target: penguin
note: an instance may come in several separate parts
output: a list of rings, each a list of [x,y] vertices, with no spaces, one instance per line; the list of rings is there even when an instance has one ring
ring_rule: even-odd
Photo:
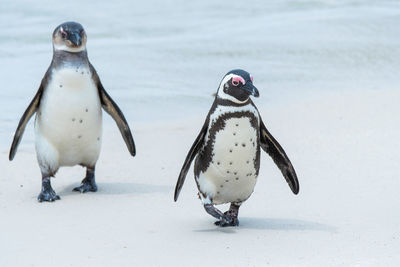
[[[299,189],[299,184],[295,170],[284,150],[274,137],[270,134],[262,120],[257,108],[249,96],[259,97],[259,92],[253,84],[253,77],[247,71],[236,69],[228,72],[221,81],[213,104],[208,114],[201,130],[189,151],[179,175],[175,189],[174,202],[177,200],[192,162],[195,158],[194,169],[194,175],[201,201],[207,213],[219,220],[214,223],[222,227],[239,225],[238,214],[241,204],[247,200],[253,192],[256,184],[260,166],[260,147],[271,157],[282,173],[293,193],[298,195]],[[213,205],[230,203],[229,210],[223,213]]]
[[[129,151],[133,157],[136,153],[135,144],[128,124],[123,114],[118,106],[106,92],[95,69],[89,61],[86,48],[87,36],[85,31],[81,24],[74,22],[66,22],[56,27],[52,35],[53,49],[53,57],[50,65],[42,80],[37,92],[22,116],[17,127],[9,153],[9,161],[13,160],[27,124],[32,116],[36,113],[34,124],[35,134],[35,144],[36,154],[42,177],[42,187],[38,198],[38,202],[47,201],[51,202],[60,199],[51,186],[50,178],[54,177],[60,167],[79,165],[86,167],[86,176],[78,187],[72,189],[82,193],[98,191],[95,179],[95,167],[99,156],[102,139],[102,108],[115,120]]]

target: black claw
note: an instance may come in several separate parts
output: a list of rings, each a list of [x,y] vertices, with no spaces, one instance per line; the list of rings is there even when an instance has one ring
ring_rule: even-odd
[[[215,222],[215,225],[222,227],[235,226],[239,226],[238,213],[238,212],[240,205],[239,205],[232,203],[229,210],[225,212],[219,221]]]
[[[50,202],[54,202],[55,200],[59,200],[60,198],[55,192],[52,188],[50,182],[50,178],[44,178],[42,181],[42,188],[41,192],[38,196],[38,201],[41,202],[46,201]]]
[[[233,226],[239,226],[238,213],[239,206],[237,205],[232,204],[230,210],[224,213],[217,209],[211,204],[205,204],[204,207],[207,212],[207,213],[220,220],[216,222],[215,221],[215,225],[222,227]]]
[[[236,218],[231,218],[227,217],[225,218],[221,218],[221,220],[215,222],[214,224],[221,227],[235,226],[239,226],[239,220]]]
[[[96,192],[97,190],[97,186],[95,180],[94,171],[94,167],[92,168],[87,167],[87,171],[86,176],[82,181],[80,186],[73,189],[73,191],[84,193],[91,191],[89,192]]]
[[[76,187],[72,190],[78,192],[85,193],[90,191],[91,192],[96,192],[97,190],[97,186],[94,180],[91,180],[86,178],[80,183],[82,184],[78,187]]]
[[[52,193],[54,194],[44,194],[41,192],[38,197],[38,201],[41,202],[45,201],[50,202],[54,202],[55,200],[59,200],[61,199],[58,194],[57,196],[55,192]]]

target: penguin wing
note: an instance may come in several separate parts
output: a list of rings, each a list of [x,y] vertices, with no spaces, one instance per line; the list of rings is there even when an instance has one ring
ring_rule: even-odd
[[[206,121],[197,137],[188,153],[182,168],[180,172],[178,180],[175,189],[174,197],[174,201],[177,201],[179,195],[182,188],[188,171],[193,160],[198,153],[203,144],[208,128],[208,124],[206,119]]]
[[[36,94],[23,114],[20,120],[16,130],[10,150],[9,155],[9,160],[12,161],[15,156],[16,152],[21,140],[26,126],[30,119],[38,109],[43,91],[44,86],[43,85],[44,81],[47,81],[46,76],[48,75],[46,74]]]
[[[118,106],[107,93],[104,88],[94,67],[90,63],[90,69],[93,75],[94,81],[98,89],[100,101],[103,109],[113,118],[117,125],[119,129],[129,151],[132,156],[135,156],[136,154],[135,144],[128,124],[122,112]]]
[[[260,116],[260,145],[265,152],[269,154],[275,163],[281,171],[293,193],[298,195],[299,189],[299,184],[296,173],[292,164],[289,159],[284,150],[274,137],[270,133],[265,126]]]

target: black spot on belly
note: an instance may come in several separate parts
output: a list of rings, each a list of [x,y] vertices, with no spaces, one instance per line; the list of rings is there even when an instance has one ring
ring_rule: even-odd
[[[242,143],[242,146],[245,147],[247,145],[244,143]]]
[[[99,139],[101,138],[97,137],[97,141],[101,140]]]
[[[80,119],[79,122],[82,123],[83,121],[84,120]]]
[[[238,125],[240,124],[236,124],[236,127],[240,126]]]
[[[234,162],[229,162],[230,165],[234,164],[232,163]]]
[[[230,172],[228,169],[227,171],[228,175]]]
[[[249,164],[249,160],[247,160],[246,163]]]
[[[220,165],[220,162],[218,160],[217,165]]]
[[[232,153],[232,149],[230,149],[229,152]]]
[[[88,112],[88,108],[87,107],[85,111]]]
[[[237,180],[239,180],[239,177],[234,178]]]
[[[220,185],[221,188],[223,188],[223,185]]]
[[[74,118],[72,118],[72,122],[73,122],[77,119]]]
[[[229,182],[229,180],[225,180],[225,182]]]
[[[83,75],[84,73],[82,70],[81,74]]]
[[[256,114],[249,111],[227,112],[223,114],[219,114],[215,119],[211,120],[211,115],[218,112],[221,108],[221,106],[242,106],[250,104],[254,107],[250,100],[243,104],[237,105],[229,101],[225,101],[216,99],[210,111],[205,123],[210,126],[208,130],[208,136],[207,140],[199,152],[196,158],[194,171],[197,176],[202,172],[206,171],[211,163],[215,155],[213,155],[216,140],[215,139],[218,132],[225,129],[227,125],[226,122],[231,119],[239,119],[248,118],[250,121],[251,127],[256,130],[256,137],[252,137],[253,142],[258,140],[259,136],[259,120]],[[259,160],[260,150],[258,146],[257,148],[255,157],[254,166],[257,171],[259,167]],[[241,140],[231,142],[231,147],[227,146],[225,151],[232,149],[232,156],[234,148],[242,144]],[[234,138],[239,135],[239,128],[236,128],[236,131],[231,131],[232,137],[234,132],[238,133]],[[219,162],[225,164],[229,163],[229,159],[223,159],[223,162]],[[240,127],[239,121],[235,121],[231,125],[235,126],[237,123]],[[252,142],[251,141],[247,144],[251,146]],[[246,141],[250,141],[250,137],[246,140]],[[245,162],[246,158],[242,161]],[[226,169],[223,171],[226,173]],[[232,169],[231,172],[233,174]]]
[[[234,172],[234,175],[238,174],[236,173],[238,172]]]
[[[236,132],[234,132],[233,135],[236,136]]]
[[[83,135],[78,135],[78,139],[80,139],[82,136]]]
[[[63,86],[64,85],[60,84],[59,87],[62,88]]]

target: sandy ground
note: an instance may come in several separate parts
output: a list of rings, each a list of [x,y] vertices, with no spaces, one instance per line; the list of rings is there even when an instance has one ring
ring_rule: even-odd
[[[108,118],[105,127],[104,142],[96,173],[99,189],[97,193],[79,194],[71,191],[84,176],[84,169],[78,167],[61,169],[53,181],[53,187],[62,199],[54,203],[38,203],[36,199],[40,189],[40,173],[36,162],[33,144],[22,143],[14,162],[7,162],[8,147],[1,147],[0,218],[0,266],[400,266],[400,209],[398,165],[400,145],[399,110],[398,105],[400,93],[397,89],[368,91],[327,93],[311,96],[305,101],[291,101],[281,104],[269,104],[259,108],[268,128],[285,148],[297,171],[301,187],[299,196],[294,196],[270,158],[263,153],[259,180],[254,193],[240,210],[240,227],[222,229],[213,225],[214,219],[204,212],[198,197],[191,171],[177,203],[173,203],[173,189],[185,156],[203,122],[205,114],[182,121],[142,124],[131,122],[138,151],[137,157],[131,159],[115,125]]]

